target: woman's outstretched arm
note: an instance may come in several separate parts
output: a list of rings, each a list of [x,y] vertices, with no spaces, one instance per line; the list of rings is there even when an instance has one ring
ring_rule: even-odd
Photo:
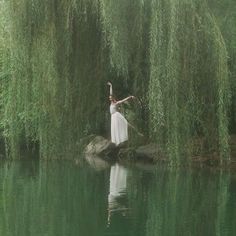
[[[122,100],[117,101],[116,104],[120,104],[125,102],[129,100],[130,99],[136,98],[134,96],[130,96]]]

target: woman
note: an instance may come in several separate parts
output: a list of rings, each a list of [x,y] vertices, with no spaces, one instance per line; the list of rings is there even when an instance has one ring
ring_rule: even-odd
[[[122,100],[118,101],[117,102],[113,96],[112,84],[109,81],[108,84],[110,87],[110,94],[109,98],[110,102],[111,124],[111,142],[116,144],[117,145],[124,142],[128,140],[128,124],[127,120],[123,117],[121,113],[117,111],[117,105],[124,103],[124,102],[134,98],[134,96],[130,96]]]

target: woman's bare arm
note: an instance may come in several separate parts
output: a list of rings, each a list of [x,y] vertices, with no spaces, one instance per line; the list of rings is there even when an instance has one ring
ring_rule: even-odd
[[[110,87],[110,91],[108,92],[110,92],[110,96],[113,96],[113,91],[111,82],[109,82],[106,84]]]
[[[136,98],[134,96],[130,96],[122,100],[117,101],[116,104],[120,104],[125,102],[129,100],[130,99]]]

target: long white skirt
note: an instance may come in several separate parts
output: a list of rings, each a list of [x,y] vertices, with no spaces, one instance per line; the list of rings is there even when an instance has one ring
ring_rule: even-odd
[[[128,123],[126,119],[120,114],[122,113],[116,112],[111,115],[111,141],[117,145],[128,140]]]

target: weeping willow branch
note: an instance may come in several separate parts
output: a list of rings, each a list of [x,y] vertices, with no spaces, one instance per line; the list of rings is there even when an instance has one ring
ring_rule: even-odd
[[[152,0],[152,6],[153,12],[152,16],[150,55],[150,74],[149,93],[150,123],[153,136],[157,141],[164,146],[172,160],[180,160],[183,155],[183,151],[189,154],[194,152],[192,143],[195,137],[200,138],[202,143],[201,152],[208,150],[220,152],[222,157],[228,155],[228,126],[227,115],[230,90],[229,91],[227,72],[227,52],[222,37],[215,20],[210,14],[205,1],[158,1]]]

